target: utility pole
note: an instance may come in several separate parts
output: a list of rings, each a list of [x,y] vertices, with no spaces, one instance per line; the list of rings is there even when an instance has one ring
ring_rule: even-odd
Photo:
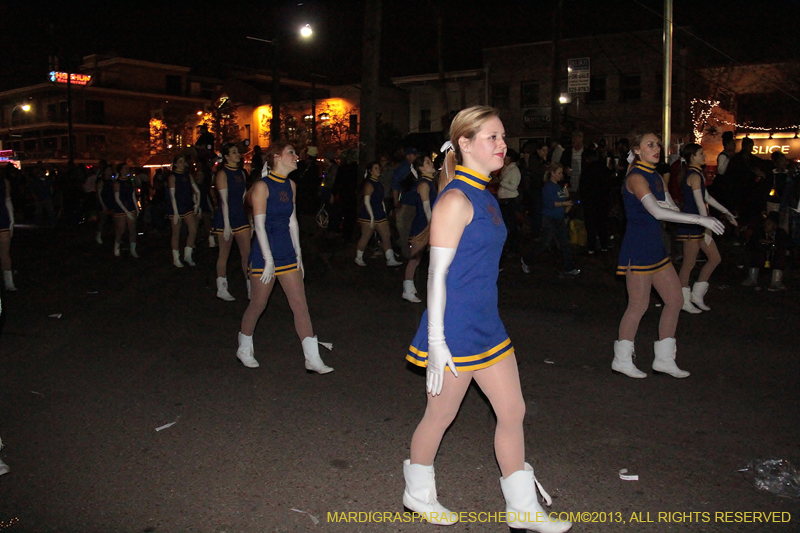
[[[361,110],[359,140],[359,161],[363,164],[376,159],[377,125],[378,86],[379,78],[382,7],[382,0],[366,0],[364,24],[364,39],[362,57]]]
[[[663,76],[663,121],[662,140],[665,162],[667,162],[670,150],[671,137],[671,109],[672,65],[672,40],[673,26],[672,24],[673,4],[672,0],[664,0],[664,15],[663,48],[664,65]]]
[[[553,61],[552,72],[551,95],[551,139],[560,142],[561,134],[560,93],[560,81],[562,69],[560,58],[560,47],[562,14],[563,0],[556,0],[553,15]]]
[[[67,103],[68,139],[68,165],[71,170],[74,166],[74,153],[73,130],[73,101],[72,97],[71,66],[71,56],[66,56],[67,84]]]

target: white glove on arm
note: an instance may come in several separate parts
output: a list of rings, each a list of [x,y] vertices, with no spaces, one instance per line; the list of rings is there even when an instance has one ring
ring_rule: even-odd
[[[304,280],[304,275],[305,275],[300,245],[299,226],[296,217],[296,205],[295,205],[289,221],[289,230],[296,256],[298,265]]]
[[[178,212],[176,199],[175,194],[176,188],[169,188],[170,194],[171,203],[173,211],[172,220],[173,225],[179,225],[181,220]]]
[[[705,195],[705,201],[712,207],[713,207],[722,213],[729,221],[733,226],[738,226],[738,221],[737,223],[735,216],[731,212],[708,193],[708,190],[706,190]]]
[[[375,225],[374,213],[370,201],[372,196],[368,196],[364,195],[364,201],[365,207],[369,215],[370,221],[370,229],[373,229]]]
[[[646,210],[657,220],[664,221],[700,225],[711,230],[718,235],[724,234],[724,225],[718,220],[712,217],[698,215],[672,211],[672,210],[663,208],[659,206],[657,201],[652,193],[644,196],[641,201]]]
[[[448,271],[456,253],[456,248],[431,247],[428,283],[427,305],[428,319],[428,358],[426,376],[426,384],[427,392],[434,396],[440,394],[443,386],[445,367],[447,366],[456,378],[458,374],[451,353],[445,341],[444,328],[444,318],[446,303],[446,279]]]
[[[656,201],[660,207],[668,209],[679,212],[682,210],[678,207],[675,203],[668,191],[665,191],[665,201]]]
[[[265,228],[265,214],[254,215],[255,232],[257,240],[262,252],[262,256],[264,259],[264,268],[260,280],[262,283],[267,284],[272,280],[275,272],[275,267]]]
[[[219,195],[221,202],[224,224],[223,237],[226,241],[230,240],[232,231],[230,223],[229,215],[228,196],[228,190],[226,189],[219,190]]]

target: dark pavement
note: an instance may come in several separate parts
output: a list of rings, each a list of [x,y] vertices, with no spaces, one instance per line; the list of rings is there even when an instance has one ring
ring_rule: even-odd
[[[112,257],[110,234],[101,247],[87,228],[59,235],[19,229],[11,242],[18,292],[3,294],[3,315],[0,319],[0,435],[7,446],[0,454],[12,471],[0,478],[0,530],[4,532],[172,532],[440,531],[427,523],[330,522],[335,513],[402,512],[403,466],[412,433],[425,408],[424,376],[405,365],[404,355],[425,306],[402,301],[402,268],[390,269],[368,251],[366,269],[353,264],[355,244],[303,234],[307,297],[316,334],[335,348],[321,355],[336,371],[324,376],[306,374],[286,297],[277,288],[254,336],[259,369],[247,369],[235,358],[237,331],[247,300],[236,247],[229,265],[230,291],[238,300],[228,303],[214,298],[216,250],[198,247],[195,268],[173,268],[166,234],[140,236],[139,260]],[[800,502],[757,490],[742,469],[752,460],[777,457],[800,465],[798,311],[800,276],[787,272],[788,292],[778,293],[741,288],[738,248],[722,247],[723,264],[714,275],[706,301],[714,310],[698,315],[682,314],[677,332],[679,366],[693,372],[687,380],[653,376],[638,381],[610,373],[618,322],[626,306],[624,283],[613,276],[617,255],[579,256],[580,277],[559,280],[557,255],[542,257],[526,277],[515,258],[504,259],[500,276],[500,313],[516,349],[527,406],[526,431],[527,458],[553,499],[552,511],[598,513],[585,518],[607,522],[576,524],[572,531],[690,531],[749,532],[800,531]],[[484,397],[472,386],[456,420],[444,438],[436,466],[439,500],[454,512],[504,511],[493,447],[494,417]],[[655,296],[637,336],[637,365],[650,374],[659,310]],[[791,522],[783,524],[724,522],[718,512],[790,512]],[[497,521],[458,524],[447,531],[508,531]],[[617,473],[623,467],[640,480],[623,482]],[[424,292],[422,268],[416,286]]]

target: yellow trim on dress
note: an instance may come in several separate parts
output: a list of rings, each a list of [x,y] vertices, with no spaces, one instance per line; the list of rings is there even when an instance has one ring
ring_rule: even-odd
[[[670,257],[666,257],[661,261],[651,265],[618,265],[616,275],[626,275],[629,268],[631,274],[644,275],[654,274],[670,266],[671,265],[671,261]]]

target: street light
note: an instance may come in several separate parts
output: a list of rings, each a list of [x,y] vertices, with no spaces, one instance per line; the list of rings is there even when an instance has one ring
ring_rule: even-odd
[[[276,36],[271,40],[247,36],[248,39],[271,44],[273,48],[273,52],[272,97],[271,96],[272,117],[270,130],[270,143],[280,141],[280,127],[281,123],[280,114],[280,87],[279,56],[279,40]],[[309,23],[299,30],[302,37],[307,38],[313,33]]]

